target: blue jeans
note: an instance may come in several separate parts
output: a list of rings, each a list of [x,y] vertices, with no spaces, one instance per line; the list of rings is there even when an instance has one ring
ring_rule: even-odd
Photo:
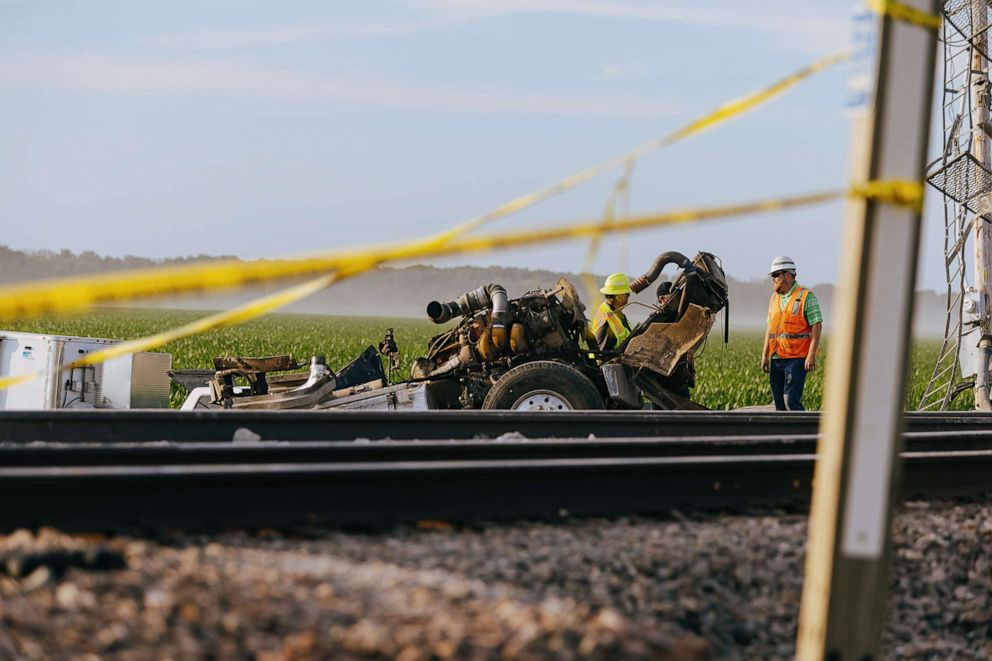
[[[797,358],[785,359],[773,358],[770,362],[770,383],[774,401],[777,410],[787,410],[800,411],[805,410],[801,401],[807,373],[804,366],[805,358]]]

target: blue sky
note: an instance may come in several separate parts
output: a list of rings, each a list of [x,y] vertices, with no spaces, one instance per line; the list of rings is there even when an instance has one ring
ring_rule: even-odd
[[[669,131],[727,99],[743,95],[848,44],[852,5],[842,2],[566,0],[297,2],[85,0],[0,0],[0,241],[18,249],[94,250],[102,254],[160,257],[205,253],[261,257],[431,234]],[[758,112],[641,160],[635,167],[630,204],[633,212],[708,205],[844,186],[848,129],[843,109],[846,68],[840,67],[808,81]],[[800,263],[800,279],[812,284],[836,279],[842,205],[834,205],[605,240],[594,270],[641,272],[659,251],[705,249],[721,255],[729,272],[740,278],[762,278],[772,256],[785,252]],[[616,176],[609,176],[492,226],[494,230],[600,217]],[[448,259],[440,264],[501,264],[575,271],[582,265],[587,245],[575,244]],[[942,285],[940,221],[929,213],[922,285]]]

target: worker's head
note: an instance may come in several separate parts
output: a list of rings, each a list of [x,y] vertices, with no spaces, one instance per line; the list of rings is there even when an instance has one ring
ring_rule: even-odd
[[[671,296],[672,284],[670,281],[662,281],[657,288],[656,293],[658,304],[662,306],[665,305]]]
[[[769,269],[769,276],[771,279],[774,291],[780,294],[785,294],[790,290],[795,282],[796,276],[796,266],[795,262],[792,258],[785,256],[779,256],[774,258]]]
[[[627,275],[622,273],[615,273],[608,276],[605,281],[604,285],[600,290],[612,308],[616,309],[626,304],[632,291],[629,279]]]

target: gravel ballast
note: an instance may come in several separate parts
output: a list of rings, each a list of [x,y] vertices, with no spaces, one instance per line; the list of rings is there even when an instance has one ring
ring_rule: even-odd
[[[314,530],[293,534],[271,532],[160,536],[156,539],[71,537],[49,530],[0,536],[0,658],[104,657],[119,658],[509,658],[792,658],[801,585],[806,516],[725,516],[689,519],[676,515],[668,519],[587,520],[460,528],[436,521],[376,535]],[[886,658],[992,659],[992,501],[966,503],[906,502],[895,520],[895,556],[884,650]]]

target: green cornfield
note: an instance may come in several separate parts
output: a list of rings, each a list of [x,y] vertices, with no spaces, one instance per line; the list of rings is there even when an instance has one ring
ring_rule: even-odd
[[[730,409],[771,403],[771,394],[767,375],[760,370],[760,360],[763,336],[758,332],[742,333],[731,334],[730,342],[725,345],[716,333],[712,333],[697,360],[697,384],[693,399],[712,409]],[[907,394],[905,406],[907,410],[916,410],[930,378],[941,344],[939,340],[915,340],[912,349]],[[821,408],[823,395],[824,371],[829,368],[829,338],[821,344],[821,349],[816,370],[808,375],[803,400],[805,406],[812,410]],[[953,410],[972,410],[974,406],[973,394],[969,391],[959,395],[952,403]]]
[[[172,354],[174,368],[210,368],[214,357],[223,355],[264,356],[288,354],[305,364],[313,354],[325,356],[331,369],[339,369],[370,345],[377,346],[387,327],[392,327],[401,352],[400,376],[408,374],[413,360],[424,352],[428,338],[438,332],[438,327],[426,320],[298,315],[272,315],[234,327],[221,329],[175,342],[161,349]],[[727,345],[715,331],[697,357],[697,382],[692,399],[712,409],[730,409],[770,403],[771,397],[766,375],[760,370],[761,333],[733,333]],[[120,339],[133,339],[179,326],[204,316],[204,312],[109,308],[83,316],[23,320],[5,324],[10,330]],[[916,408],[928,380],[940,345],[938,341],[924,340],[913,344],[906,408],[912,410]],[[819,409],[822,401],[824,367],[829,367],[829,342],[824,342],[817,370],[808,379],[803,402],[811,409]],[[953,409],[968,410],[974,406],[970,391],[955,399]],[[185,394],[173,385],[172,406],[179,406]]]

